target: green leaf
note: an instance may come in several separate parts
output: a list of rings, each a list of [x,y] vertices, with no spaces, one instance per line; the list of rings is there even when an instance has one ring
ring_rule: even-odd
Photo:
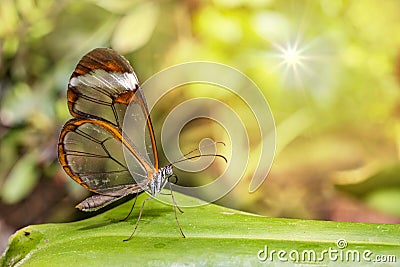
[[[320,221],[271,218],[245,213],[211,204],[184,209],[184,214],[178,214],[179,221],[187,237],[182,239],[174,217],[173,208],[153,199],[146,204],[141,222],[132,240],[123,242],[131,233],[138,214],[138,208],[135,209],[133,216],[126,221],[118,221],[128,213],[131,206],[129,202],[90,219],[71,223],[57,224],[48,224],[29,226],[16,232],[11,238],[8,248],[0,261],[2,266],[10,266],[16,264],[33,266],[126,266],[196,265],[215,266],[248,266],[263,263],[258,257],[268,256],[264,263],[285,264],[294,262],[288,255],[295,256],[297,250],[300,258],[296,263],[336,264],[354,266],[354,261],[346,261],[346,255],[359,252],[361,265],[373,265],[372,261],[378,255],[393,256],[392,260],[400,261],[400,225],[369,224],[363,223],[347,223]],[[301,261],[301,255],[309,255],[313,250],[321,261]],[[175,196],[178,203],[183,200],[196,202],[198,200],[176,193]],[[345,243],[345,248],[340,249],[337,243],[338,239]],[[147,197],[144,193],[138,200],[138,204]],[[329,255],[325,251],[336,251],[336,255]],[[283,250],[280,261],[277,253]],[[366,254],[371,261],[365,260]],[[289,262],[284,262],[284,257]],[[337,258],[342,254],[343,258]]]

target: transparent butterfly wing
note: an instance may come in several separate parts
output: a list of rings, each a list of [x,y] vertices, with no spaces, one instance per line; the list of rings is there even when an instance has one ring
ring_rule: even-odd
[[[158,159],[156,149],[156,144],[154,136],[150,117],[145,99],[137,78],[132,68],[127,60],[111,49],[103,48],[99,48],[90,52],[81,59],[71,77],[68,87],[68,106],[71,114],[75,117],[102,119],[107,121],[118,127],[122,132],[125,115],[128,105],[130,105],[130,115],[134,115],[131,120],[125,120],[125,122],[129,122],[129,131],[127,131],[127,135],[136,146],[139,153],[158,170]]]
[[[150,179],[158,167],[158,161],[154,136],[150,118],[145,100],[133,70],[128,61],[111,49],[99,48],[90,52],[81,59],[71,77],[68,86],[68,105],[71,115],[76,118],[66,122],[60,135],[58,151],[60,162],[66,172],[75,180],[87,189],[97,193],[108,194],[122,190],[128,186],[137,186],[137,180]],[[129,125],[127,134],[124,130],[124,117],[129,104],[133,108],[131,114],[136,117],[136,121],[125,120]]]
[[[129,158],[130,169],[132,173],[128,170],[127,163],[124,156],[123,147],[132,145],[127,143],[119,137],[117,128],[102,121],[90,119],[72,119],[65,124],[60,136],[59,149],[59,157],[61,164],[66,172],[76,181],[89,190],[98,193],[112,195],[119,195],[118,191],[127,188],[131,188],[137,184],[135,179],[132,174],[137,178],[148,177],[149,171],[140,159],[132,152]],[[132,148],[128,148],[127,151],[132,150]]]
[[[158,163],[157,150],[153,128],[148,111],[144,96],[140,87],[136,92],[135,96],[128,107],[126,111],[123,130],[124,130],[124,134],[128,137],[131,142],[137,146],[140,153],[146,156],[146,157],[157,170],[158,168]],[[144,112],[148,115],[143,116]]]

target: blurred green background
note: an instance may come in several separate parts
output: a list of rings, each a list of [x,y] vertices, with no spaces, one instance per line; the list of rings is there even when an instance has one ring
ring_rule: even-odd
[[[237,187],[218,203],[226,206],[270,216],[345,221],[396,223],[400,221],[400,56],[400,2],[396,0],[335,1],[213,0],[158,1],[122,0],[117,1],[97,0],[2,0],[0,5],[0,244],[3,249],[9,235],[19,228],[34,223],[70,221],[79,218],[73,206],[88,194],[63,172],[57,161],[56,147],[60,128],[70,117],[67,109],[66,94],[68,79],[80,58],[95,47],[112,47],[128,59],[142,82],[164,68],[178,63],[200,60],[219,62],[238,69],[247,75],[259,86],[271,106],[277,128],[277,149],[274,162],[268,178],[254,194],[247,191],[254,165],[251,154],[246,174]],[[219,126],[201,120],[185,130],[181,144],[189,150],[208,132],[200,131],[205,124],[216,140],[224,134]],[[151,113],[157,131],[170,108],[184,99],[196,96],[196,90],[181,90],[164,100],[168,105],[160,105]],[[193,177],[217,175],[224,168],[221,163],[215,170],[182,179],[186,183],[196,183]],[[230,103],[233,109],[246,114],[245,108],[228,95],[219,95],[220,99]]]

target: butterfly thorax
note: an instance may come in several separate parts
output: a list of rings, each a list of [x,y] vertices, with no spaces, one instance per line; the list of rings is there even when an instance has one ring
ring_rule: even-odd
[[[166,166],[161,168],[154,174],[153,178],[149,181],[147,185],[151,195],[154,197],[158,192],[159,194],[166,184],[170,176],[173,175],[172,165],[168,165]]]

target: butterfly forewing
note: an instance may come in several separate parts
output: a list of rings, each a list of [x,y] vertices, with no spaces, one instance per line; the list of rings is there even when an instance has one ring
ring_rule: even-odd
[[[68,86],[68,104],[70,112],[74,117],[84,117],[101,118],[106,120],[121,128],[126,108],[134,96],[135,92],[139,86],[137,78],[127,60],[110,49],[95,49],[83,57],[78,64],[70,79]]]
[[[144,159],[151,163],[158,170],[158,160],[156,150],[156,145],[151,122],[146,102],[136,76],[128,61],[111,49],[103,48],[99,48],[90,52],[81,59],[71,77],[68,87],[68,104],[70,112],[74,117],[90,118],[106,120],[120,129],[122,134],[123,126],[129,130],[123,135],[130,139]],[[128,120],[127,118],[128,125],[124,126],[123,123],[128,105],[131,105]]]
[[[143,111],[148,112],[146,103],[142,92],[140,87],[135,94],[135,96],[133,100],[130,104],[125,117],[124,132],[133,144],[135,144],[140,154],[147,158],[156,169],[158,168],[158,160],[154,134],[153,129],[149,115],[143,117]]]
[[[68,86],[68,105],[71,115],[76,118],[67,122],[64,126],[60,136],[58,149],[60,162],[66,172],[75,180],[87,189],[96,193],[117,196],[123,194],[129,187],[131,192],[143,190],[138,185],[152,178],[154,173],[158,170],[158,162],[153,131],[149,114],[144,97],[132,68],[127,60],[111,49],[99,48],[90,52],[81,59],[71,77]],[[124,118],[129,103],[131,106],[130,119],[125,120],[128,131],[125,131]]]

